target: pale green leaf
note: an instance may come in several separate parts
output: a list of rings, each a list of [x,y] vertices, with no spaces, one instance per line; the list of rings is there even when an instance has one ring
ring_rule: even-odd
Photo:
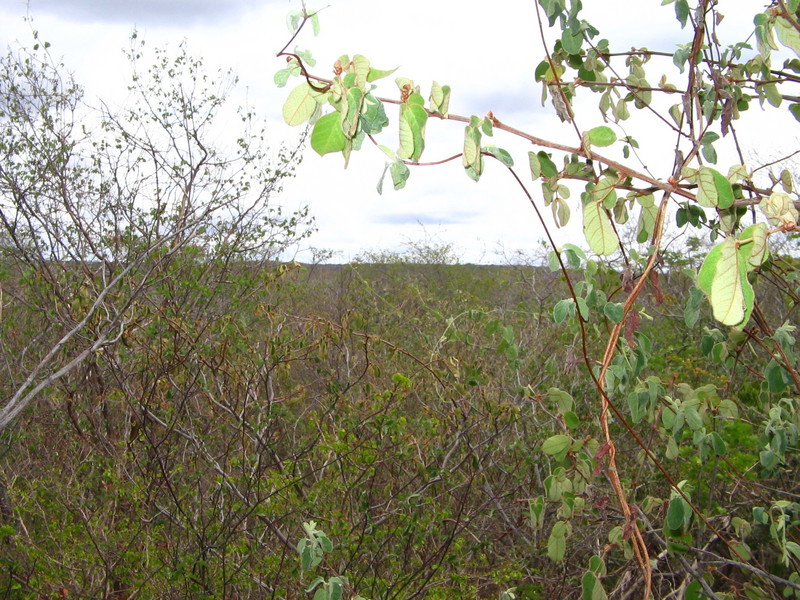
[[[775,22],[775,29],[782,44],[794,51],[800,57],[800,33],[789,21],[784,18],[779,16]]]
[[[698,185],[697,200],[700,205],[706,207],[717,207],[723,209],[730,207],[734,199],[732,187],[728,179],[716,170],[709,167],[703,166],[696,174],[696,180]]]
[[[481,139],[481,132],[479,128],[479,118],[472,116],[470,124],[466,125],[462,159],[462,163],[467,173],[472,179],[477,181],[482,172]]]
[[[590,192],[593,200],[599,203],[603,203],[606,208],[612,208],[616,204],[617,194],[616,196],[615,186],[617,182],[616,178],[604,177],[592,187]]]
[[[791,197],[787,194],[782,192],[773,192],[769,197],[762,200],[759,205],[769,220],[770,224],[774,226],[785,225],[795,226],[798,221],[798,211],[795,207]]]
[[[342,130],[348,138],[353,138],[356,134],[358,127],[364,96],[363,92],[360,88],[356,87],[348,89],[345,97],[346,101],[346,107],[340,114]]]
[[[350,71],[356,75],[356,83],[359,87],[363,87],[367,81],[371,70],[369,60],[364,56],[356,53],[353,57],[350,63]]]
[[[530,150],[528,153],[530,170],[532,179],[535,180],[539,178],[542,174],[542,169],[540,161],[537,154]]]
[[[529,500],[529,508],[531,521],[531,525],[534,530],[540,529],[543,525],[545,510],[545,502],[544,497],[540,496]]]
[[[745,285],[750,286],[747,280],[745,266],[737,250],[735,238],[730,237],[718,245],[720,251],[710,289],[709,297],[715,318],[724,324],[732,326],[738,325],[744,320],[746,312]]]
[[[609,302],[604,305],[603,310],[604,314],[614,323],[618,323],[621,322],[624,316],[624,306],[620,303]]]
[[[607,595],[601,583],[597,577],[593,572],[589,571],[582,577],[582,596],[583,600],[607,600]]]
[[[322,94],[313,88],[306,82],[302,82],[290,92],[283,106],[282,112],[284,120],[288,125],[293,126],[299,125],[309,119],[314,113],[317,107],[317,98]]]
[[[750,271],[760,266],[766,259],[768,254],[767,233],[767,228],[765,223],[757,223],[743,230],[738,236],[740,243],[739,250],[742,257],[746,262],[746,269]]]
[[[571,439],[568,435],[558,434],[550,437],[543,442],[542,446],[542,450],[545,454],[554,455],[560,454],[568,449],[572,443]]]
[[[710,295],[712,286],[716,272],[718,262],[722,253],[722,245],[720,244],[711,249],[704,260],[698,273],[698,286],[706,295]]]
[[[571,212],[568,204],[561,198],[556,198],[552,205],[551,205],[556,226],[560,228],[566,225],[569,221]]]
[[[446,85],[442,86],[438,82],[434,81],[432,85],[430,96],[430,102],[431,110],[440,114],[446,117],[448,113],[450,94],[450,87]]]
[[[566,548],[567,524],[563,521],[557,521],[554,525],[548,540],[547,549],[547,553],[550,559],[557,562],[563,560],[565,554]]]
[[[414,133],[412,129],[412,125],[410,121],[403,118],[401,113],[401,117],[399,121],[399,141],[398,156],[405,159],[409,158],[413,155],[415,150],[414,145]]]
[[[428,113],[420,103],[412,100],[421,99],[418,94],[412,94],[408,102],[401,107],[400,124],[400,131],[401,149],[400,156],[404,158],[409,158],[414,162],[418,161],[424,149],[424,136]],[[404,153],[408,151],[408,155]]]
[[[601,147],[609,146],[614,143],[617,139],[615,132],[609,126],[598,126],[584,133],[584,139],[594,146]]]
[[[390,70],[381,70],[373,68],[370,68],[367,77],[367,82],[371,82],[381,78],[387,77],[396,71],[397,67]]]
[[[606,211],[598,201],[590,200],[584,203],[583,210],[584,234],[591,249],[598,255],[611,255],[616,251],[619,245],[619,240],[614,230],[609,217]]]

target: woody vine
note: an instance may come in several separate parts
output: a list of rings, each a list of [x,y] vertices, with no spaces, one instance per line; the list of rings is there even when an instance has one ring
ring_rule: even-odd
[[[288,16],[292,37],[278,54],[287,64],[274,77],[278,86],[299,79],[287,96],[282,115],[289,125],[311,125],[310,146],[321,155],[341,153],[346,163],[367,141],[388,157],[378,190],[388,175],[395,189],[404,188],[413,168],[460,160],[467,176],[478,182],[489,159],[505,167],[528,199],[552,247],[550,265],[562,272],[570,294],[554,307],[555,322],[575,322],[582,341],[582,361],[597,393],[594,408],[600,435],[581,437],[572,397],[565,390],[529,391],[531,401],[546,397],[558,406],[567,431],[546,438],[540,448],[551,469],[542,491],[531,490],[531,527],[550,527],[546,552],[556,562],[564,559],[566,543],[585,505],[586,489],[599,478],[611,484],[624,523],[610,532],[602,553],[592,558],[582,580],[584,597],[603,598],[610,582],[603,555],[616,549],[636,562],[642,597],[664,597],[677,588],[694,597],[731,598],[730,588],[701,567],[712,559],[748,575],[750,587],[764,593],[800,594],[797,491],[781,487],[780,470],[788,467],[796,450],[800,392],[800,362],[795,350],[794,325],[800,304],[797,263],[769,250],[779,240],[792,251],[798,228],[798,202],[793,175],[782,162],[756,167],[747,164],[736,130],[739,120],[764,107],[800,121],[800,0],[777,0],[754,16],[752,37],[724,47],[716,34],[725,23],[718,1],[668,0],[684,42],[668,52],[641,48],[618,53],[582,15],[581,0],[538,0],[537,11],[544,55],[534,72],[542,87],[542,101],[575,130],[573,142],[547,140],[515,128],[491,112],[482,116],[449,113],[450,87],[433,81],[426,98],[414,80],[397,76],[395,97],[378,95],[378,83],[395,72],[375,68],[364,55],[341,56],[323,76],[315,75],[311,53],[291,47],[306,27],[319,31],[319,13],[304,8]],[[718,511],[700,507],[691,497],[695,484],[682,472],[679,458],[683,448],[691,448],[705,459],[724,460],[729,448],[720,433],[725,423],[739,419],[744,407],[727,390],[681,387],[656,376],[645,376],[648,341],[638,334],[643,295],[649,287],[657,297],[665,231],[671,219],[677,227],[713,241],[684,300],[684,326],[693,328],[706,301],[718,326],[708,329],[708,353],[733,373],[746,353],[760,361],[762,382],[759,414],[763,445],[757,470],[776,479],[768,494],[759,489],[756,503],[720,522]],[[651,112],[674,141],[674,162],[660,166],[658,177],[635,164],[638,139],[617,135],[633,111]],[[619,435],[635,440],[644,462],[668,483],[669,495],[633,499],[627,479],[636,466],[616,456]],[[431,119],[464,124],[463,147],[452,155],[423,162],[427,123]],[[577,184],[581,186],[579,207],[588,254],[575,245],[556,246],[550,231],[571,219],[570,194]],[[757,527],[766,527],[782,567],[777,574],[756,559],[747,539]],[[578,93],[595,93],[604,125],[582,130],[573,104]],[[530,142],[523,175],[509,151],[485,142],[498,131]],[[765,279],[784,296],[783,312],[775,316],[762,312],[756,289]],[[618,258],[623,266],[614,285],[606,288],[597,276],[604,256]],[[683,576],[675,588],[653,578],[664,559],[681,565]],[[635,216],[637,242],[647,246],[645,253],[621,244],[619,230]],[[589,349],[590,328],[598,322],[606,333],[604,352],[596,356]],[[656,81],[650,61],[656,56],[671,57],[675,70]],[[384,141],[389,125],[388,104],[398,108],[395,142]],[[718,151],[725,147],[741,160],[719,165]],[[544,25],[561,31],[551,48],[545,43]],[[622,146],[624,162],[603,153]],[[675,99],[666,111],[660,108],[659,97]],[[767,184],[757,178],[758,171],[770,171]],[[641,436],[645,423],[657,436]],[[554,523],[543,517],[556,506]],[[746,474],[739,474],[743,486],[751,485]],[[527,174],[541,189],[533,191]]]

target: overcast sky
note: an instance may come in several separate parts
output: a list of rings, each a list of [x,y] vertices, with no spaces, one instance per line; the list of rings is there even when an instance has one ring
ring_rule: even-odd
[[[298,47],[310,49],[319,62],[314,71],[326,76],[338,55],[361,53],[378,68],[399,68],[396,74],[414,79],[426,97],[432,79],[452,86],[451,113],[485,115],[489,109],[502,121],[535,135],[577,145],[576,134],[540,104],[541,89],[534,81],[534,68],[543,57],[533,0],[496,0],[490,3],[459,0],[406,0],[399,2],[368,0],[306,1],[310,9],[322,7],[320,37],[305,34],[297,42]],[[122,51],[135,28],[150,46],[187,42],[190,54],[204,58],[209,68],[230,67],[240,76],[241,94],[267,122],[274,145],[295,139],[299,132],[283,125],[280,108],[294,81],[285,89],[276,89],[271,77],[284,63],[274,55],[289,38],[284,16],[300,4],[293,0],[0,0],[0,47],[12,42],[31,43],[30,28],[23,18],[29,13],[41,38],[48,41],[86,89],[88,98],[124,99],[125,63]],[[395,193],[388,184],[380,197],[375,187],[384,165],[383,154],[366,144],[344,171],[340,155],[320,158],[309,148],[295,180],[288,182],[279,201],[289,208],[309,204],[319,230],[308,244],[336,252],[338,260],[346,261],[363,250],[394,249],[426,235],[459,248],[464,262],[499,262],[503,253],[534,250],[544,235],[528,202],[502,167],[490,163],[479,185],[467,178],[458,160],[436,168],[414,168],[406,188]],[[586,18],[621,51],[632,46],[671,50],[691,33],[679,30],[671,7],[660,7],[661,0],[584,0]],[[428,146],[422,160],[437,160],[460,151],[464,125],[430,120],[427,130]],[[742,0],[723,0],[720,5],[727,18],[723,23],[739,35],[751,29],[752,14],[741,13]],[[671,168],[670,139],[649,146],[646,165],[659,177],[667,177]],[[512,150],[519,171],[529,183],[526,152],[531,147],[501,134],[489,142]],[[571,201],[575,226],[559,233],[559,243],[580,241],[577,194]],[[583,130],[603,123],[597,109],[579,113]],[[797,145],[796,132],[790,129],[782,143]],[[396,95],[390,78],[379,92]],[[383,142],[395,147],[397,135],[390,132]],[[647,129],[629,133],[644,143]],[[540,203],[539,184],[529,185]],[[586,107],[597,104],[590,96]]]

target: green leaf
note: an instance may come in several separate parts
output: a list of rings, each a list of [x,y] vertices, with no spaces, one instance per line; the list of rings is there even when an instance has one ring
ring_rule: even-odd
[[[790,381],[788,373],[778,363],[775,359],[771,359],[764,369],[764,376],[766,380],[769,392],[773,394],[780,394],[787,388]]]
[[[390,173],[393,183],[394,189],[397,190],[402,189],[405,185],[410,174],[410,171],[406,164],[399,160],[390,163],[389,168]]]
[[[465,135],[462,159],[462,163],[469,177],[476,181],[479,179],[482,173],[483,161],[481,153],[481,132],[479,128],[480,121],[477,117],[473,116],[470,122],[465,128]]]
[[[356,135],[358,127],[364,95],[363,91],[359,87],[348,89],[345,97],[346,101],[346,108],[340,113],[341,125],[342,129],[348,139],[352,139]]]
[[[366,94],[363,101],[362,112],[360,118],[360,124],[363,132],[370,135],[379,133],[389,122],[384,109],[383,103],[371,94]]]
[[[781,43],[795,52],[800,57],[800,33],[788,20],[781,16],[779,16],[775,21],[775,30]]]
[[[658,210],[654,202],[654,198],[652,194],[637,197],[637,201],[641,207],[639,217],[637,224],[637,242],[641,243],[645,243],[652,237],[655,226]]]
[[[694,286],[689,289],[689,296],[684,311],[684,321],[688,328],[693,328],[699,318],[701,302],[704,297],[703,291]]]
[[[566,52],[572,55],[576,55],[580,53],[583,40],[583,34],[579,30],[576,36],[571,30],[565,28],[562,32],[561,42],[563,47]]]
[[[300,11],[290,11],[286,16],[286,23],[287,27],[291,33],[295,33],[298,28],[303,16]]]
[[[289,77],[296,75],[300,73],[300,69],[298,65],[295,61],[288,66],[276,72],[273,78],[273,80],[277,87],[284,87],[288,81]]]
[[[698,580],[693,580],[686,586],[684,594],[684,600],[705,600],[706,598],[705,594],[703,593],[702,586]]]
[[[432,85],[430,96],[430,102],[431,110],[440,114],[446,117],[448,113],[450,94],[450,87],[446,85],[442,86],[438,82],[434,81]]]
[[[721,456],[725,455],[727,451],[727,447],[722,437],[716,432],[712,432],[710,435],[710,439],[714,452],[717,456]]]
[[[338,152],[344,150],[347,141],[341,127],[340,116],[338,112],[334,112],[323,116],[316,123],[312,131],[310,143],[312,147],[318,154],[323,155],[333,152]]]
[[[754,295],[752,287],[747,278],[747,265],[736,248],[736,238],[728,237],[709,252],[698,274],[698,285],[708,296],[716,319],[724,324],[731,326],[741,326],[748,320],[753,307]]]
[[[543,526],[545,511],[545,501],[544,497],[540,496],[539,497],[529,500],[529,507],[532,529],[537,530]]]
[[[551,159],[549,154],[543,151],[538,151],[537,156],[541,169],[541,174],[548,178],[555,177],[558,173],[558,169],[555,164]]]
[[[671,532],[684,532],[684,528],[691,514],[691,510],[687,505],[683,498],[676,496],[669,501],[665,524],[667,529]]]
[[[689,14],[689,7],[688,0],[676,0],[675,5],[675,12],[677,20],[680,22],[682,29],[686,26]]]
[[[313,564],[314,555],[311,547],[307,546],[302,549],[301,554],[301,567],[302,571],[307,571],[311,569],[314,565]]]
[[[554,455],[558,455],[567,451],[572,444],[572,440],[568,435],[558,434],[550,437],[543,442],[542,446],[542,450],[545,454]]]
[[[551,206],[556,225],[558,228],[565,226],[568,222],[571,214],[569,206],[562,198],[558,197],[557,196]]]
[[[408,101],[401,106],[400,119],[400,148],[398,155],[402,158],[408,158],[415,162],[418,161],[424,149],[424,132],[428,114],[423,105],[424,101],[419,94],[414,93],[409,96]]]
[[[564,559],[566,547],[567,523],[563,521],[557,521],[554,525],[548,540],[547,549],[547,553],[550,559],[554,561],[559,562]]]
[[[604,305],[603,309],[604,315],[610,319],[613,323],[617,323],[621,322],[624,316],[624,306],[620,303],[609,302]]]
[[[751,558],[751,554],[750,547],[746,543],[742,542],[732,541],[731,546],[732,554],[735,559],[739,561],[749,561]]]
[[[549,388],[547,397],[550,402],[557,404],[560,413],[564,414],[573,410],[574,408],[574,398],[567,392],[555,387]]]
[[[531,176],[534,181],[538,179],[542,174],[542,169],[540,161],[537,154],[530,150],[528,153]]]
[[[502,163],[505,167],[513,167],[514,163],[510,153],[503,149],[495,146],[484,146],[483,151],[491,155]]]
[[[728,179],[717,171],[709,167],[702,167],[696,174],[698,186],[697,200],[700,205],[706,207],[716,207],[722,209],[730,207],[734,199],[733,189]]]
[[[592,251],[599,255],[611,255],[616,251],[619,245],[619,241],[611,223],[610,218],[600,202],[591,199],[583,204],[583,210],[584,234]]]
[[[570,318],[575,316],[575,301],[571,298],[564,298],[563,300],[559,300],[553,308],[553,321],[556,323],[563,323],[565,319]]]
[[[578,427],[580,423],[580,419],[574,412],[568,411],[563,416],[565,425],[570,429],[574,429]]]
[[[604,177],[593,186],[588,186],[587,189],[591,188],[590,192],[593,200],[599,203],[602,203],[604,207],[610,210],[615,206],[617,198],[616,190],[615,188],[617,181],[616,179],[609,177]]]
[[[600,556],[591,556],[589,563],[589,570],[600,578],[606,574],[606,568],[605,564],[603,560]]]
[[[328,600],[341,600],[343,596],[343,587],[340,581],[334,581],[332,580],[329,582],[330,588],[328,596]]]
[[[739,247],[739,251],[742,259],[746,262],[747,271],[751,271],[761,265],[766,259],[768,255],[767,232],[766,224],[762,223],[757,223],[743,230],[737,237],[741,242]]]
[[[607,600],[607,595],[595,573],[590,571],[585,573],[582,579],[582,596],[583,600]]]
[[[366,77],[366,81],[370,82],[389,76],[397,70],[397,67],[393,69],[389,70],[383,70],[377,69],[370,67]]]
[[[796,225],[798,221],[798,211],[794,206],[792,199],[788,194],[781,192],[773,192],[769,197],[762,199],[759,206],[767,217],[770,224],[774,226],[787,225]]]
[[[318,538],[319,541],[322,548],[325,552],[331,552],[333,549],[333,544],[325,533],[320,532]]]
[[[615,133],[610,127],[604,126],[597,126],[584,133],[584,139],[594,146],[601,147],[609,146],[618,140]]]
[[[318,105],[317,99],[322,93],[312,88],[307,82],[303,82],[296,87],[291,91],[284,104],[282,111],[284,121],[291,126],[296,126],[308,120],[314,113]]]
[[[798,543],[791,541],[786,541],[786,548],[796,559],[800,559],[800,546]]]

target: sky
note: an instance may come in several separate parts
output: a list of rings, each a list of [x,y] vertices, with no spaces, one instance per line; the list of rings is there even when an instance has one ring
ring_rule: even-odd
[[[364,54],[376,68],[398,68],[396,75],[414,79],[426,97],[432,80],[452,86],[451,113],[484,115],[490,110],[505,123],[541,137],[578,146],[575,130],[560,123],[550,107],[543,109],[533,71],[544,55],[538,32],[534,0],[496,0],[491,3],[456,0],[381,2],[374,0],[307,0],[308,9],[324,8],[320,14],[321,32],[317,38],[305,31],[295,45],[310,50],[318,62],[313,71],[325,77],[340,54]],[[395,192],[387,182],[382,196],[375,189],[385,163],[382,153],[367,143],[344,171],[341,155],[318,156],[308,147],[296,178],[288,182],[277,201],[290,209],[307,204],[319,230],[305,243],[298,259],[309,260],[311,247],[332,252],[334,262],[345,262],[365,252],[394,251],[420,239],[453,246],[463,262],[501,263],[518,253],[536,253],[544,234],[528,201],[502,166],[488,163],[480,184],[467,179],[458,160],[436,167],[414,168],[405,189]],[[86,89],[86,95],[112,102],[124,98],[126,66],[123,51],[134,28],[151,46],[187,44],[189,53],[203,58],[209,69],[231,67],[240,78],[239,97],[267,121],[271,145],[293,142],[301,132],[282,123],[281,107],[295,80],[283,89],[276,88],[271,77],[285,63],[274,55],[290,38],[285,19],[287,12],[301,8],[296,0],[0,0],[0,47],[16,42],[31,45],[31,28],[24,16],[32,17],[34,26]],[[622,51],[634,46],[671,50],[690,33],[679,29],[670,7],[660,7],[661,0],[584,0],[584,16]],[[464,125],[429,120],[424,160],[434,161],[460,152]],[[643,159],[658,178],[670,175],[672,140],[652,140],[652,123],[626,123],[626,132],[651,143]],[[531,182],[526,163],[530,145],[497,133],[491,142],[512,152],[519,171],[541,207],[539,185]],[[723,23],[738,35],[750,32],[752,15],[741,12],[741,0],[722,0]],[[579,199],[573,194],[571,226],[555,232],[557,243],[580,242]],[[591,96],[579,104],[580,127],[585,130],[604,123]],[[796,130],[783,128],[763,151],[778,152],[783,145],[798,147]],[[390,113],[392,124],[382,143],[396,146],[396,116]],[[395,97],[396,88],[389,77],[377,93]],[[756,137],[772,116],[765,114],[751,132]]]

